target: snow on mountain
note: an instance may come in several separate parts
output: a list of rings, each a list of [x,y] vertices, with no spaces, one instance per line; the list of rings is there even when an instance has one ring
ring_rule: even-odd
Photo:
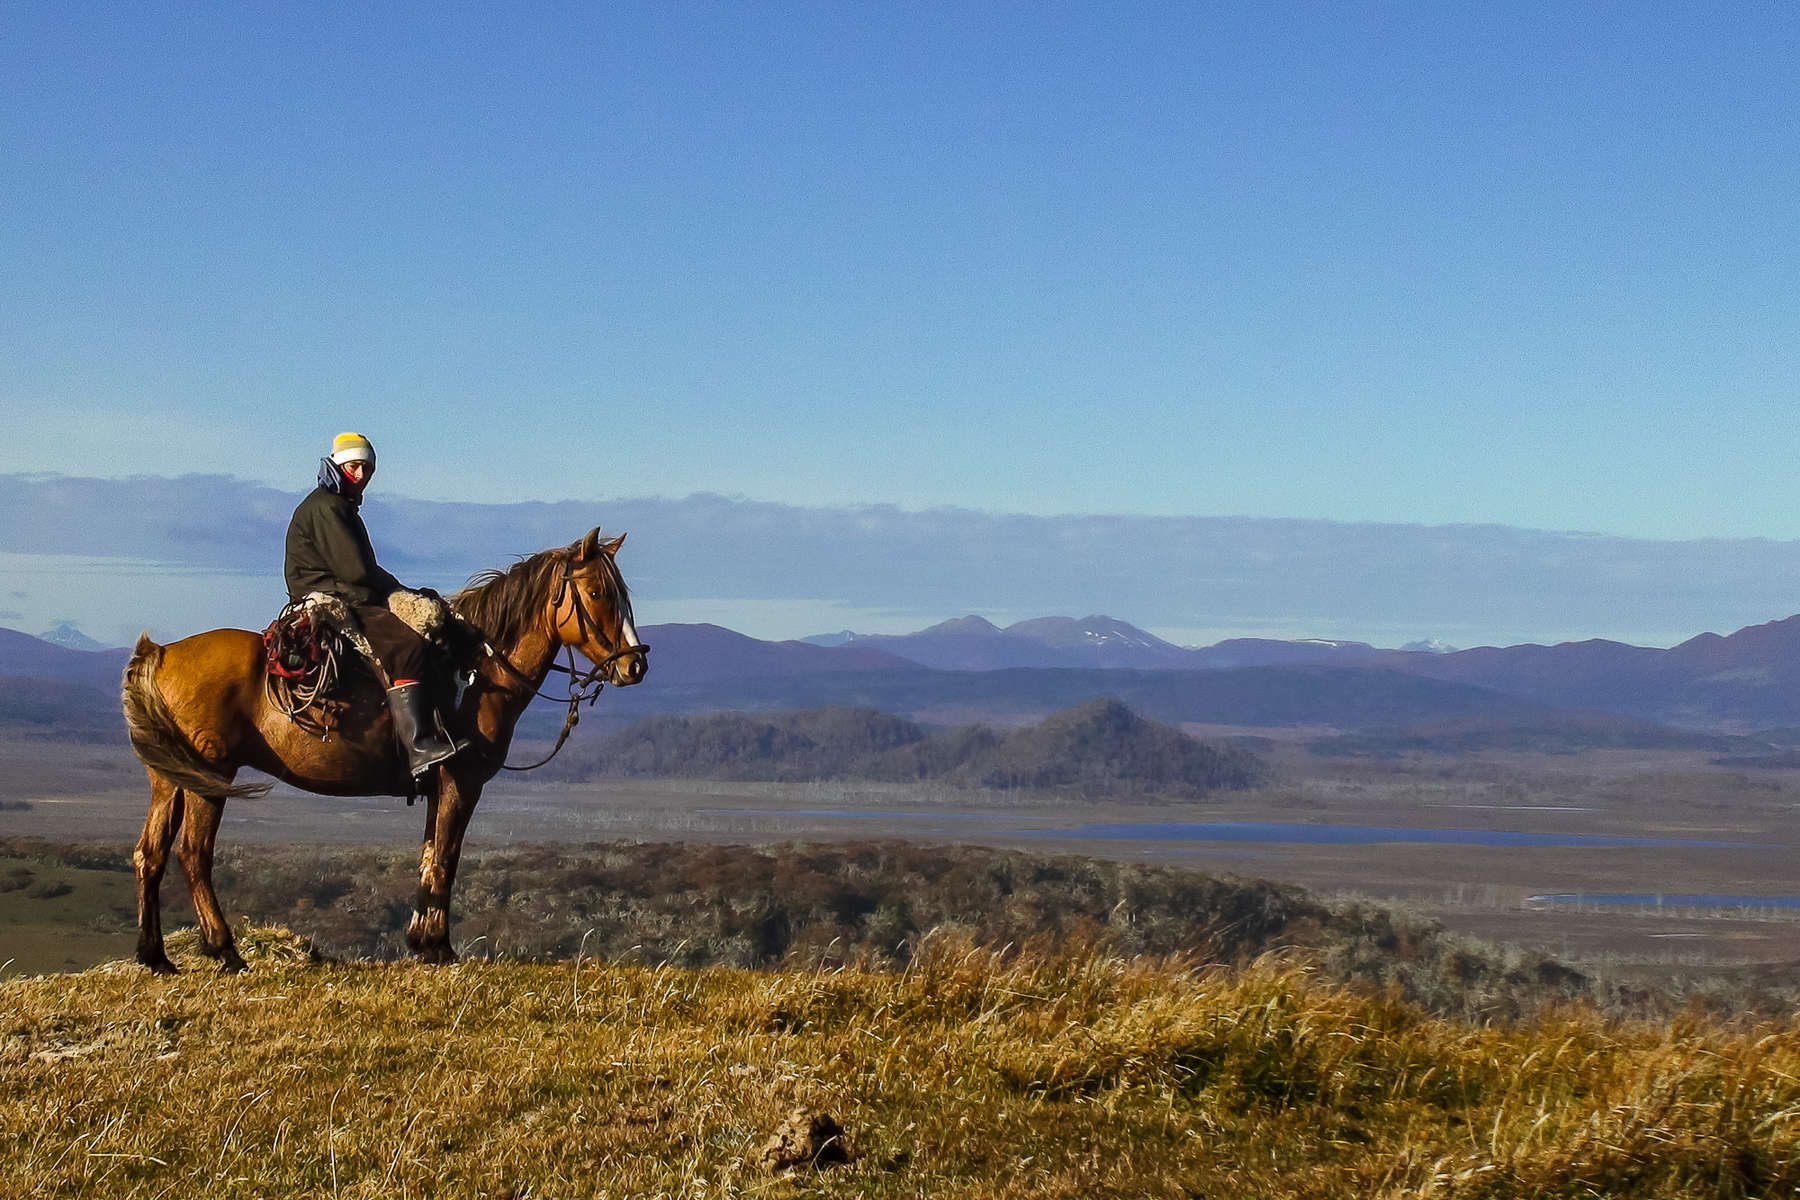
[[[40,640],[70,649],[82,651],[96,651],[109,648],[100,642],[86,635],[70,622],[62,622],[50,631],[37,635]]]
[[[1440,654],[1453,653],[1457,652],[1457,647],[1452,646],[1436,638],[1427,638],[1410,642],[1399,647],[1401,651]]]
[[[1112,649],[1136,649],[1160,652],[1175,652],[1180,648],[1123,621],[1103,615],[1092,615],[1082,618],[1049,617],[1020,621],[1009,626],[1003,631],[1007,636],[1023,638],[1056,648],[1101,647]]]

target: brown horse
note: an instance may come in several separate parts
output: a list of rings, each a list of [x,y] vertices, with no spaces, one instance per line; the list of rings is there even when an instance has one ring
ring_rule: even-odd
[[[199,924],[202,949],[230,972],[245,969],[211,881],[215,840],[226,798],[261,794],[270,786],[233,784],[237,770],[247,766],[311,792],[338,796],[408,795],[413,792],[378,683],[360,678],[335,730],[325,739],[300,727],[265,698],[264,646],[258,633],[222,628],[162,646],[141,636],[124,676],[123,701],[131,742],[151,781],[148,817],[134,854],[139,916],[138,960],[158,974],[173,973],[161,931],[159,887],[170,847],[180,831],[179,855]],[[435,786],[428,786],[418,899],[406,933],[409,948],[426,962],[454,962],[447,909],[466,827],[484,786],[503,765],[516,723],[565,646],[594,662],[593,681],[625,686],[642,681],[648,654],[633,628],[628,592],[614,560],[624,536],[602,543],[598,528],[576,543],[536,554],[507,569],[485,572],[452,599],[458,614],[485,637],[488,647],[448,724],[474,745],[435,770]]]

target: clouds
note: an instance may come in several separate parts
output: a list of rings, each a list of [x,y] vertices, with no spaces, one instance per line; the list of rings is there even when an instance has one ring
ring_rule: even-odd
[[[1032,516],[948,508],[911,511],[890,506],[800,507],[703,494],[674,499],[461,504],[372,495],[366,514],[381,560],[406,581],[448,589],[476,571],[578,537],[595,524],[631,535],[621,559],[645,622],[706,618],[764,638],[795,636],[847,626],[866,632],[901,631],[970,611],[1004,620],[1036,615],[1107,613],[1193,643],[1239,634],[1352,637],[1388,645],[1432,635],[1459,645],[1608,637],[1654,645],[1780,617],[1800,609],[1800,543],[1751,539],[1666,542],[1477,525],[1433,526],[1228,517]],[[30,563],[32,600],[8,607],[67,614],[98,576],[125,571],[153,583],[107,599],[117,611],[152,604],[156,610],[115,620],[192,631],[196,618],[261,626],[279,605],[282,545],[287,519],[299,495],[220,476],[94,478],[0,476],[0,552],[17,572]]]

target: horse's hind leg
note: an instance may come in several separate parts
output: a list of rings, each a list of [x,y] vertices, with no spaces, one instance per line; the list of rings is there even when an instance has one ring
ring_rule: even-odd
[[[173,974],[177,971],[166,955],[160,917],[160,887],[170,846],[183,819],[184,792],[153,770],[148,770],[151,795],[145,825],[133,855],[137,889],[139,935],[136,959],[156,974]]]
[[[221,972],[241,972],[247,965],[237,951],[232,933],[219,905],[213,885],[212,874],[216,837],[225,801],[221,798],[191,795],[179,852],[180,861],[188,882],[193,905],[200,927],[202,952],[221,961]]]

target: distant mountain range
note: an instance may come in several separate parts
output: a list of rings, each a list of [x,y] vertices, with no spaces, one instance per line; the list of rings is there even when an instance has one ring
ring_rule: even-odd
[[[900,636],[833,635],[844,649],[875,648],[939,670],[988,671],[1024,667],[1195,671],[1278,666],[1334,666],[1394,672],[1471,686],[1563,710],[1608,712],[1688,728],[1739,733],[1800,723],[1800,615],[1724,635],[1705,633],[1665,651],[1604,640],[1454,651],[1429,641],[1404,650],[1381,650],[1357,641],[1233,639],[1199,649],[1176,646],[1112,617],[1044,618],[1001,628],[973,615]]]
[[[661,683],[689,686],[737,679],[818,674],[855,673],[915,669],[917,664],[903,657],[864,645],[829,647],[794,641],[771,642],[755,639],[715,624],[673,624],[642,627],[638,633],[651,647],[652,668]]]
[[[1365,643],[1319,640],[1232,639],[1200,649],[1177,646],[1123,621],[1107,616],[1035,618],[1001,628],[981,617],[970,614],[907,635],[857,635],[847,631],[804,640],[812,644],[848,649],[866,648],[889,653],[918,664],[944,670],[999,670],[1015,668],[1048,668],[1196,670],[1322,662],[1350,662],[1381,653]]]
[[[0,676],[22,677],[86,685],[111,694],[116,700],[124,667],[131,653],[124,649],[93,650],[74,649],[17,631],[0,627]]]
[[[1726,637],[1707,632],[1669,649],[1639,647],[1600,639],[1549,646],[1526,645],[1425,655],[1391,651],[1372,656],[1371,665],[1436,679],[1473,685],[1561,708],[1612,712],[1683,727],[1740,733],[1800,724],[1800,615],[1740,629]]]
[[[1800,615],[1723,635],[1703,634],[1666,651],[1601,640],[1454,651],[1378,649],[1358,642],[1234,639],[1198,649],[1177,646],[1117,619],[1048,617],[1001,628],[972,615],[903,636],[828,635],[830,640],[768,642],[708,624],[655,625],[640,630],[652,649],[650,678],[643,686],[611,692],[596,718],[620,723],[656,713],[759,712],[838,706],[867,708],[942,725],[982,721],[1019,725],[1103,696],[1119,699],[1147,717],[1164,722],[1256,726],[1321,726],[1347,732],[1394,731],[1434,722],[1443,736],[1507,743],[1506,729],[1543,731],[1569,713],[1587,713],[1584,723],[1563,722],[1574,738],[1611,744],[1658,744],[1653,725],[1730,735],[1800,726]],[[57,681],[92,690],[91,705],[115,707],[126,650],[78,650],[0,628],[0,677]],[[57,701],[65,710],[81,693],[68,693]],[[1598,721],[1592,714],[1610,714],[1628,721]]]

